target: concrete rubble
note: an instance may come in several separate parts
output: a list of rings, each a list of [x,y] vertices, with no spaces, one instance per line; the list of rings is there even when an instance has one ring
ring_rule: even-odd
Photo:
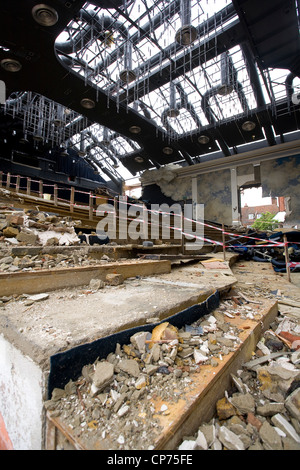
[[[236,375],[231,375],[232,386],[216,404],[215,417],[209,422],[201,424],[196,434],[184,438],[178,449],[183,450],[294,450],[300,450],[300,347],[295,341],[299,334],[299,322],[279,315],[270,330],[266,331],[258,344],[252,360],[244,364]],[[198,440],[199,432],[205,436],[206,441],[199,446]],[[293,342],[288,343],[284,340],[287,333],[293,338]],[[289,328],[288,332],[284,330]]]
[[[80,266],[92,266],[96,264],[106,264],[113,260],[104,253],[100,259],[95,259],[90,255],[89,248],[86,242],[82,242],[75,231],[75,227],[80,228],[81,221],[72,220],[70,217],[60,217],[54,214],[50,214],[39,211],[28,211],[16,210],[12,207],[0,204],[0,272],[13,273],[23,271],[28,271],[45,269],[47,270]],[[112,276],[112,279],[106,280],[112,284],[121,284],[122,280]],[[62,247],[76,247],[76,250],[63,250]]]
[[[24,245],[53,245],[67,246],[79,243],[79,239],[74,229],[75,226],[80,226],[81,221],[75,221],[70,217],[59,217],[58,215],[46,213],[38,210],[16,210],[13,206],[8,206],[2,203],[0,206],[0,242],[15,246]]]
[[[236,302],[239,301],[239,315],[249,319],[257,313],[257,305],[247,302],[237,292],[233,292],[228,299],[222,301],[219,308],[192,324],[177,329],[166,321],[153,329],[152,333],[140,332],[132,336],[128,345],[117,345],[116,350],[105,358],[83,367],[82,375],[75,382],[69,381],[64,390],[54,389],[52,398],[44,404],[52,416],[59,417],[69,426],[73,434],[91,448],[94,442],[108,438],[116,449],[153,449],[155,440],[161,431],[158,415],[169,415],[168,404],[178,401],[183,390],[191,386],[190,374],[200,371],[203,364],[218,365],[216,358],[223,358],[240,345],[239,330],[223,319],[236,313]],[[280,335],[282,326],[287,327],[286,319],[279,316],[261,339],[251,361],[243,365],[236,375],[232,375],[232,389],[227,391],[224,397],[217,402],[214,418],[208,423],[202,423],[194,436],[186,436],[178,447],[179,450],[212,450],[300,449],[300,386],[299,349],[293,350]],[[109,374],[113,371],[110,384],[105,383],[106,373],[103,373],[103,383],[95,383],[99,366]],[[161,409],[155,409],[151,399],[160,396],[162,403]],[[289,322],[289,331],[292,336],[298,330],[298,325]],[[267,342],[274,337],[276,342]]]

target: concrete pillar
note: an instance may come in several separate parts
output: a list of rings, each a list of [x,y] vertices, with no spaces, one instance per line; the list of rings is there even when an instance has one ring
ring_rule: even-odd
[[[192,204],[193,208],[192,217],[194,220],[197,220],[197,216],[198,216],[197,212],[198,196],[198,181],[197,177],[193,177],[192,180]]]
[[[240,224],[240,220],[238,206],[238,189],[237,176],[237,172],[236,168],[231,168],[231,186],[232,206],[232,225],[238,225]]]

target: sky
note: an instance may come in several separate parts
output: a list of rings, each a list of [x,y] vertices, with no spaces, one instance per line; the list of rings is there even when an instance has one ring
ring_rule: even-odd
[[[246,203],[249,207],[254,206],[264,205],[271,204],[271,198],[269,197],[262,197],[262,187],[258,187],[260,188],[251,188],[244,190],[241,194],[241,203],[242,207],[244,207]]]

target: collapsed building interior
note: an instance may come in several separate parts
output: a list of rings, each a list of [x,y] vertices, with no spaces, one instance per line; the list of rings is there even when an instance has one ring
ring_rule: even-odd
[[[49,0],[46,4],[35,1],[2,0],[0,22],[0,449],[182,450],[265,449],[287,450],[300,448],[299,400],[300,300],[299,288],[300,250],[300,70],[300,0],[92,0]],[[285,224],[275,231],[260,233],[246,230],[241,223],[241,189],[261,186],[263,196],[285,200]],[[139,186],[139,197],[128,196],[128,190]],[[259,393],[250,387],[260,379]]]

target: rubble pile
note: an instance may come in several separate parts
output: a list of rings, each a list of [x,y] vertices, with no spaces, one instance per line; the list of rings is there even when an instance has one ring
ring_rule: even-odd
[[[12,207],[2,204],[0,206],[0,241],[12,245],[72,245],[80,242],[74,229],[75,226],[80,225],[80,221],[75,221],[70,217],[59,217],[58,215],[46,213],[38,210],[16,210]]]
[[[195,386],[192,377],[201,371],[203,365],[217,366],[224,357],[238,348],[241,341],[239,337],[240,330],[230,323],[230,318],[236,314],[249,318],[257,318],[258,312],[257,305],[251,304],[240,297],[238,313],[236,300],[226,300],[212,313],[203,317],[195,323],[178,329],[166,321],[158,325],[150,332],[142,331],[133,335],[130,339],[130,343],[122,346],[117,344],[115,351],[106,357],[83,367],[81,376],[75,381],[71,381],[62,389],[54,388],[51,399],[44,404],[52,416],[60,418],[72,430],[72,434],[78,438],[90,449],[99,440],[104,446],[107,438],[110,446],[120,450],[141,449],[153,449],[155,440],[161,432],[159,416],[170,414],[169,407],[180,399],[184,391],[192,391]],[[179,449],[231,448],[225,441],[233,442],[231,434],[236,433],[237,447],[243,449],[267,445],[263,442],[258,444],[256,437],[260,435],[254,425],[259,420],[264,427],[260,434],[272,422],[269,415],[257,417],[257,412],[270,404],[276,418],[281,424],[284,418],[290,426],[294,426],[295,416],[289,413],[292,408],[286,402],[293,402],[294,395],[285,389],[278,392],[273,389],[268,391],[264,386],[259,395],[253,386],[258,382],[257,373],[250,362],[238,376],[233,378],[236,390],[224,399],[224,415],[220,416],[222,401],[218,403],[216,417],[212,422],[201,426],[196,436],[185,438]],[[260,343],[257,354],[259,358],[267,352],[280,351],[280,358],[275,360],[275,364],[287,371],[291,376],[289,387],[293,386],[298,376],[299,349],[292,354],[285,340],[280,340],[278,333],[279,324],[274,325],[276,333],[270,330]],[[244,435],[251,429],[256,432],[255,437]],[[259,370],[265,370],[265,362],[257,365]],[[274,425],[277,437],[280,428],[279,424]],[[297,437],[291,443],[298,446]],[[300,432],[293,427],[295,436]],[[284,443],[284,437],[280,434],[279,439]],[[294,405],[299,411],[299,401]],[[282,356],[287,361],[281,364]],[[206,437],[210,432],[214,438]],[[272,408],[273,403],[280,405]],[[286,350],[290,355],[284,356]],[[268,374],[274,374],[267,369]]]
[[[272,329],[265,332],[259,343],[251,361],[245,363],[236,375],[231,374],[232,386],[216,404],[216,410],[214,418],[209,423],[202,423],[195,435],[185,437],[178,450],[300,450],[300,331],[299,322],[294,322],[287,318],[279,316]]]
[[[104,255],[98,260],[91,257],[84,248],[72,253],[60,253],[48,254],[50,253],[27,254],[23,256],[17,254],[16,256],[14,252],[2,256],[0,251],[0,272],[6,272],[11,273],[21,271],[35,271],[43,269],[49,269],[70,268],[78,266],[83,266],[102,265],[111,262],[116,262],[108,256]]]
[[[87,242],[81,240],[77,234],[74,227],[80,227],[81,221],[72,220],[72,217],[60,217],[54,214],[50,214],[36,210],[24,211],[17,211],[9,206],[0,205],[0,272],[5,272],[12,273],[20,271],[27,271],[45,269],[55,269],[79,266],[86,266],[98,264],[104,264],[114,261],[104,254],[100,260],[93,259],[88,250],[89,246]],[[56,247],[69,247],[77,247],[76,250],[60,251],[55,252]]]

